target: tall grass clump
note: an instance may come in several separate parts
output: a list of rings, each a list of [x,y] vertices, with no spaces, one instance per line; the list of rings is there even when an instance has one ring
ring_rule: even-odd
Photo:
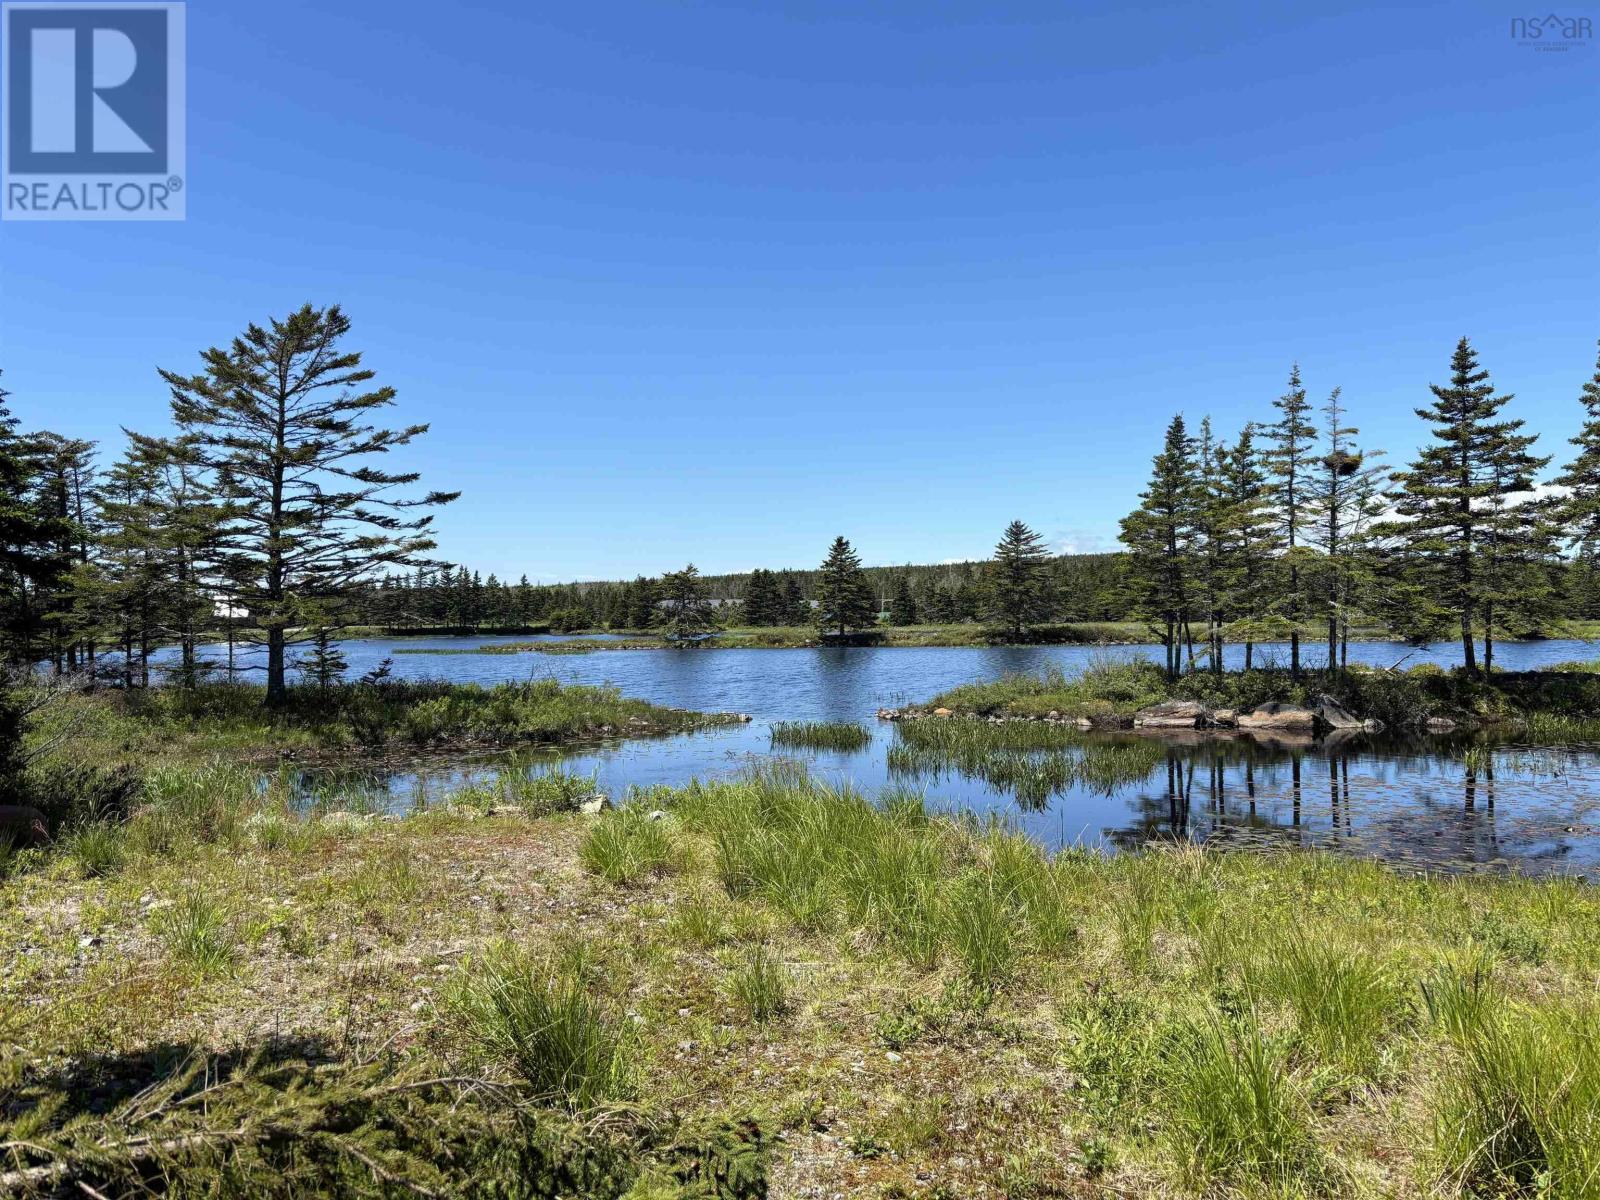
[[[158,766],[145,777],[139,806],[127,827],[129,846],[137,853],[159,857],[171,856],[190,846],[244,841],[247,821],[265,806],[259,773],[245,766],[217,761],[200,767]]]
[[[624,1040],[575,972],[508,944],[499,944],[466,966],[447,1003],[468,1041],[480,1054],[513,1068],[539,1100],[581,1112],[618,1097],[625,1091],[627,1058]]]
[[[1384,1039],[1400,1012],[1401,994],[1398,983],[1383,964],[1369,955],[1346,947],[1326,933],[1298,934],[1268,948],[1267,963],[1254,974],[1264,994],[1292,1010],[1300,1042],[1322,1063],[1357,1077],[1369,1077],[1379,1063]]]
[[[1600,1192],[1600,1044],[1594,1007],[1556,1005],[1545,1008],[1496,1008],[1462,1024],[1433,1104],[1432,1162],[1437,1181],[1448,1194],[1467,1196],[1535,1195],[1552,1200],[1586,1200]]]
[[[675,856],[675,844],[665,821],[651,819],[642,806],[630,805],[601,815],[580,846],[579,860],[586,869],[613,884],[630,885],[650,875],[663,873],[672,867]]]
[[[122,868],[127,859],[127,839],[125,827],[119,823],[111,821],[97,821],[80,826],[64,839],[64,851],[86,878],[101,878],[113,875]]]
[[[775,722],[771,727],[771,745],[778,746],[847,752],[861,750],[870,744],[872,735],[868,730],[857,724],[849,722],[814,721],[810,722]]]
[[[1167,1138],[1191,1182],[1203,1188],[1219,1184],[1246,1189],[1267,1189],[1278,1195],[1315,1194],[1326,1169],[1312,1130],[1309,1107],[1290,1066],[1288,1048],[1281,1039],[1267,1036],[1253,1016],[1227,1021],[1216,1015],[1174,1043],[1164,1098],[1168,1116]]]
[[[226,974],[234,964],[237,944],[228,909],[196,888],[187,891],[168,907],[158,910],[152,926],[173,959],[204,977]]]
[[[765,1022],[787,1011],[789,1004],[788,973],[765,944],[752,947],[730,976],[729,989],[732,996],[745,1009],[752,1021]]]

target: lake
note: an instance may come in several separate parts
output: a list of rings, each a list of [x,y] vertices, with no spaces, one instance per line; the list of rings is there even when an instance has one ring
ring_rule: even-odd
[[[772,758],[769,725],[777,720],[850,720],[872,729],[872,744],[854,753],[781,750],[779,756],[803,760],[825,778],[873,792],[889,787],[914,787],[932,804],[1000,817],[1051,848],[1082,844],[1116,849],[1174,837],[1254,846],[1317,845],[1429,869],[1588,873],[1600,864],[1600,746],[1529,747],[1491,736],[1408,740],[1364,735],[1303,747],[1273,746],[1242,739],[1162,745],[1147,775],[1102,787],[1073,782],[1040,796],[1000,788],[952,769],[896,774],[888,759],[899,734],[892,724],[875,720],[876,710],[923,700],[958,684],[1055,666],[1072,677],[1099,655],[1159,655],[1159,647],[824,648],[789,650],[637,650],[566,654],[395,654],[395,650],[459,649],[531,638],[356,639],[342,644],[354,678],[391,656],[396,676],[486,683],[553,677],[565,683],[612,684],[628,695],[679,708],[749,713],[746,726],[655,740],[623,742],[565,752],[521,753],[429,764],[381,774],[307,774],[306,785],[364,782],[400,808],[505,770],[538,771],[553,765],[596,776],[600,790],[619,798],[630,788],[727,775]],[[1555,640],[1498,645],[1495,661],[1507,669],[1528,669],[1597,656],[1591,643]],[[1452,642],[1419,648],[1390,643],[1351,644],[1352,663],[1458,666],[1460,647]],[[1257,647],[1258,658],[1287,660],[1287,646]],[[1320,661],[1317,646],[1303,648],[1309,666]]]

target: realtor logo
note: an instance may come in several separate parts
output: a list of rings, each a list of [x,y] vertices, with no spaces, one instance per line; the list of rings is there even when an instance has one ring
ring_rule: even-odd
[[[184,5],[178,2],[114,4],[18,2],[0,5],[0,71],[3,75],[3,117],[0,121],[0,216],[9,220],[174,220],[185,216]]]

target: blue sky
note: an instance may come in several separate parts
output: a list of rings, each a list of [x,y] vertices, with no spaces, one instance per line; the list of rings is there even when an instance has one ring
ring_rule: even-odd
[[[0,366],[22,421],[116,444],[119,426],[164,429],[167,401],[155,367],[193,368],[199,349],[304,301],[344,304],[369,364],[400,391],[396,420],[433,423],[403,462],[464,497],[438,518],[442,555],[498,574],[551,580],[652,574],[692,559],[706,571],[813,565],[842,531],[870,564],[986,556],[1006,521],[1021,516],[1063,549],[1108,549],[1174,410],[1226,430],[1266,415],[1295,358],[1317,400],[1338,383],[1367,440],[1404,459],[1422,433],[1413,412],[1465,333],[1551,451],[1577,427],[1577,391],[1596,358],[1600,44],[1545,54],[1513,42],[1507,5],[1366,6],[983,4],[566,4],[194,0],[190,5],[187,222],[0,224]]]

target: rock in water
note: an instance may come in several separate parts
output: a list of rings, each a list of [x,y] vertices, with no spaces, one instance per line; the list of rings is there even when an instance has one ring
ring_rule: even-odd
[[[1315,728],[1317,717],[1311,709],[1282,702],[1268,702],[1240,715],[1238,719],[1238,728],[1246,730],[1261,730],[1311,732]]]
[[[1159,729],[1163,728],[1192,729],[1200,727],[1207,720],[1208,710],[1204,704],[1193,700],[1168,700],[1146,707],[1135,714],[1133,722],[1135,728]]]
[[[1325,726],[1332,729],[1360,729],[1363,724],[1362,720],[1351,713],[1332,697],[1322,694],[1313,701],[1312,709],[1319,721]]]

